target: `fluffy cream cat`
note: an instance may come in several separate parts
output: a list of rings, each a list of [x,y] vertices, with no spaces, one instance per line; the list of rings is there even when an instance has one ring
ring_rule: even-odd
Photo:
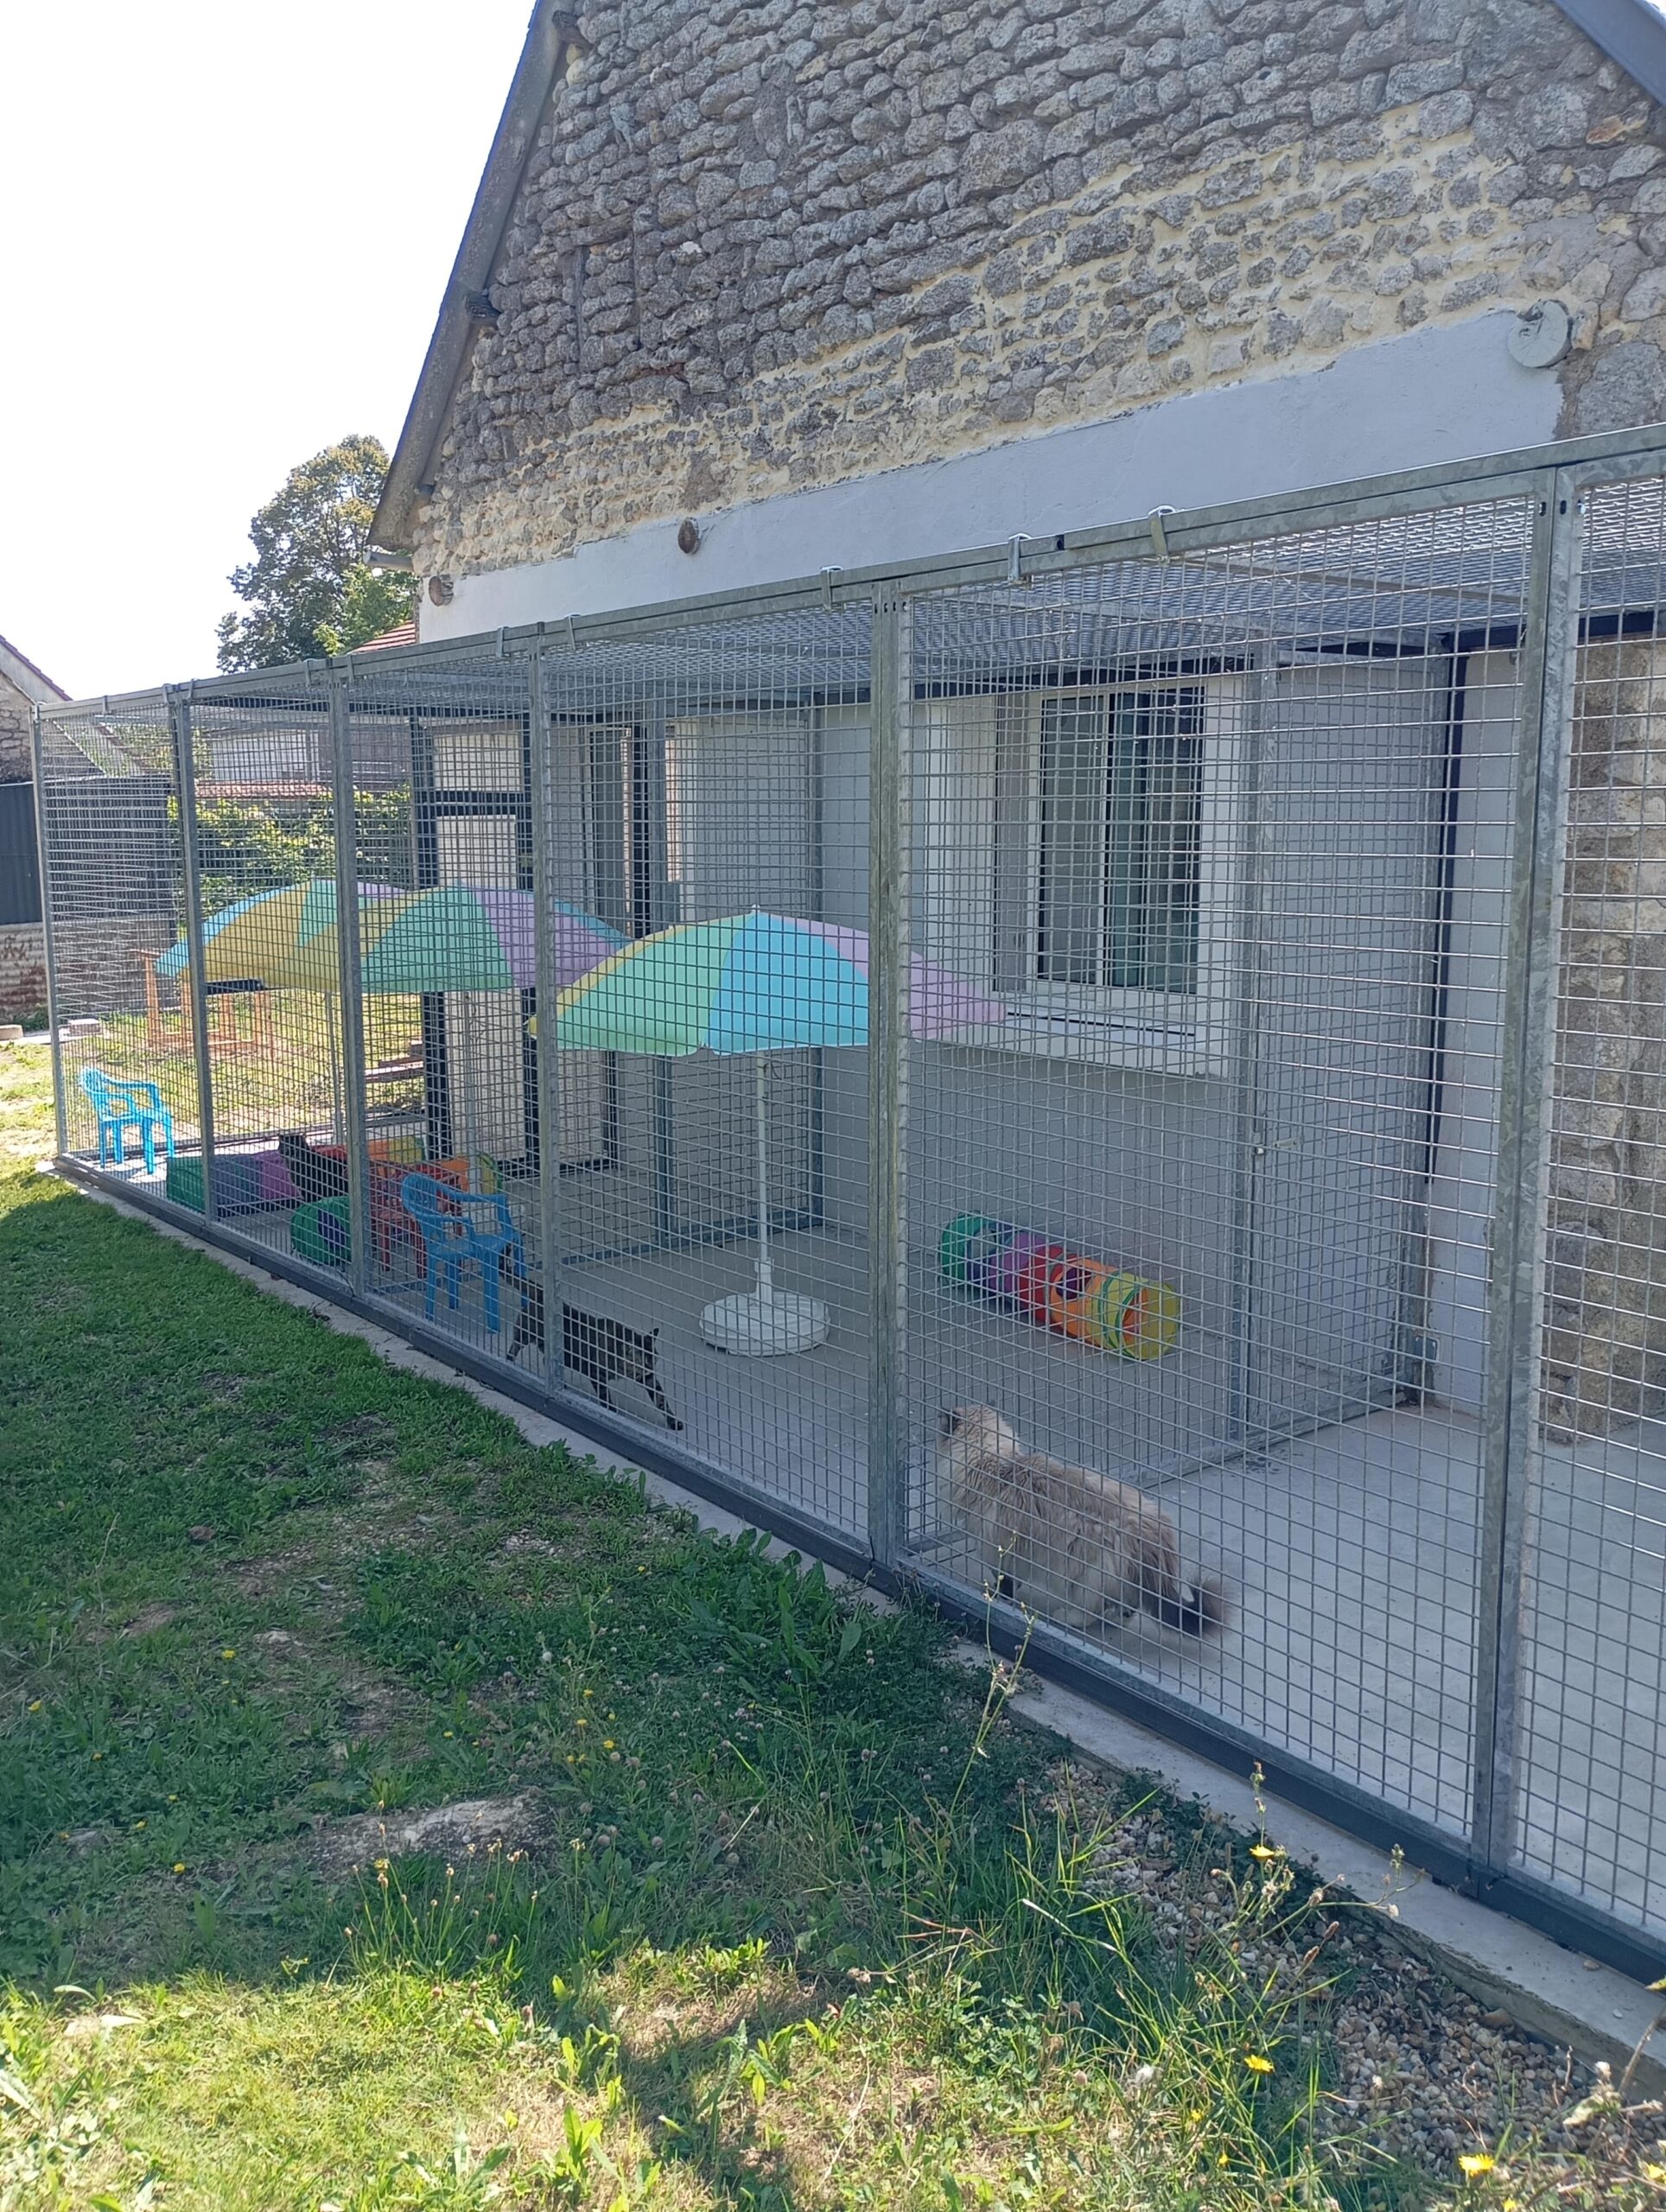
[[[1222,1594],[1211,1582],[1181,1585],[1176,1527],[1161,1505],[1135,1488],[1027,1449],[1011,1427],[993,1407],[972,1406],[948,1409],[941,1415],[937,1459],[938,1493],[951,1516],[974,1537],[989,1586],[1059,1625],[1098,1633],[1142,1609],[1166,1627],[1198,1637],[1220,1629],[1226,1617]]]

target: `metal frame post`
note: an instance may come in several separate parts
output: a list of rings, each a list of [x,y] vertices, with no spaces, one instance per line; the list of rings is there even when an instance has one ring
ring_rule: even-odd
[[[38,868],[41,894],[43,960],[47,991],[48,1036],[54,1084],[55,1154],[61,1160],[68,1152],[67,1103],[64,1090],[60,1034],[61,1015],[57,983],[51,885],[46,826],[44,751],[41,715],[38,702],[31,709],[31,760]]]
[[[564,1387],[561,1285],[560,1211],[561,1133],[560,1067],[556,1033],[557,989],[555,933],[551,925],[551,871],[549,771],[550,719],[544,690],[543,655],[535,652],[529,661],[529,793],[531,810],[531,846],[535,933],[535,988],[537,1030],[536,1060],[539,1178],[539,1248],[544,1320],[544,1374],[546,1388],[556,1393]]]
[[[1521,734],[1509,906],[1493,1235],[1489,1275],[1471,1834],[1479,1887],[1510,1867],[1515,1850],[1515,1783],[1523,1531],[1538,1382],[1543,1255],[1540,1227],[1548,1175],[1561,849],[1579,627],[1580,526],[1574,482],[1567,470],[1543,476],[1534,524],[1520,671]]]
[[[213,1182],[214,1132],[213,1074],[207,996],[200,860],[194,772],[194,734],[192,693],[188,690],[166,694],[174,747],[180,817],[185,933],[188,944],[188,979],[199,1105],[198,1115],[202,1167],[202,1219],[210,1225],[218,1218]]]
[[[869,1310],[868,1522],[869,1548],[878,1567],[893,1568],[906,1535],[906,1467],[902,1400],[906,1352],[905,1128],[906,1110],[909,917],[908,694],[912,661],[908,608],[895,588],[880,593],[874,605],[870,654],[869,830]]]
[[[652,934],[681,917],[671,914],[668,854],[670,822],[666,764],[667,719],[663,697],[656,696],[649,711],[637,719],[629,789],[630,819],[628,827],[631,877],[626,891],[635,922],[645,921]],[[671,1059],[657,1056],[652,1063],[652,1129],[654,1185],[653,1217],[655,1242],[664,1249],[676,1249],[685,1224],[679,1220],[677,1198],[676,1077]]]
[[[343,1133],[347,1157],[350,1246],[348,1277],[355,1290],[362,1291],[369,1278],[370,1205],[366,1099],[363,1004],[356,850],[356,819],[350,704],[350,672],[332,671],[328,698],[333,760],[338,966],[340,984],[343,1090]]]

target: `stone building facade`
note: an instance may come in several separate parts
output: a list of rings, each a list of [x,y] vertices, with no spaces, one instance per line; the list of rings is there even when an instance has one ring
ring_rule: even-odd
[[[957,0],[631,2],[578,14],[491,264],[486,305],[419,488],[382,533],[412,545],[418,575],[457,578],[560,557],[653,522],[714,512],[1158,407],[1166,400],[1260,380],[1314,377],[1351,353],[1555,298],[1572,315],[1572,349],[1553,372],[1552,429],[1574,434],[1666,414],[1666,127],[1656,102],[1549,0],[1368,0],[1356,6],[1303,0]],[[1097,519],[1121,514],[1112,483]]]

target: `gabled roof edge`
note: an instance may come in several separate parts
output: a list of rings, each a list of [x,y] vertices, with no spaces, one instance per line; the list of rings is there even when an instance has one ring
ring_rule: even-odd
[[[1666,16],[1648,0],[1556,0],[1562,12],[1657,102],[1666,105]]]
[[[410,512],[424,480],[474,336],[469,297],[485,293],[548,100],[575,28],[571,15],[544,0],[537,0],[513,80],[502,112],[372,524],[371,544],[391,550],[410,550]]]

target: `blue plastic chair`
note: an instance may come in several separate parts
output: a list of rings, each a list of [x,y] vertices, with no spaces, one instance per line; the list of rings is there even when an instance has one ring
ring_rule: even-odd
[[[425,1317],[434,1319],[440,1269],[444,1268],[448,1308],[457,1308],[462,1268],[474,1262],[480,1267],[487,1332],[495,1333],[500,1329],[500,1270],[505,1254],[513,1253],[516,1280],[525,1278],[524,1245],[503,1193],[480,1194],[462,1192],[430,1176],[413,1173],[403,1177],[400,1202],[419,1228],[426,1255]]]
[[[124,1134],[130,1128],[140,1135],[147,1174],[156,1174],[156,1129],[162,1128],[168,1158],[175,1157],[175,1147],[171,1116],[154,1083],[112,1078],[96,1068],[82,1070],[77,1079],[98,1116],[99,1165],[106,1165],[113,1150],[114,1164],[124,1165]]]

